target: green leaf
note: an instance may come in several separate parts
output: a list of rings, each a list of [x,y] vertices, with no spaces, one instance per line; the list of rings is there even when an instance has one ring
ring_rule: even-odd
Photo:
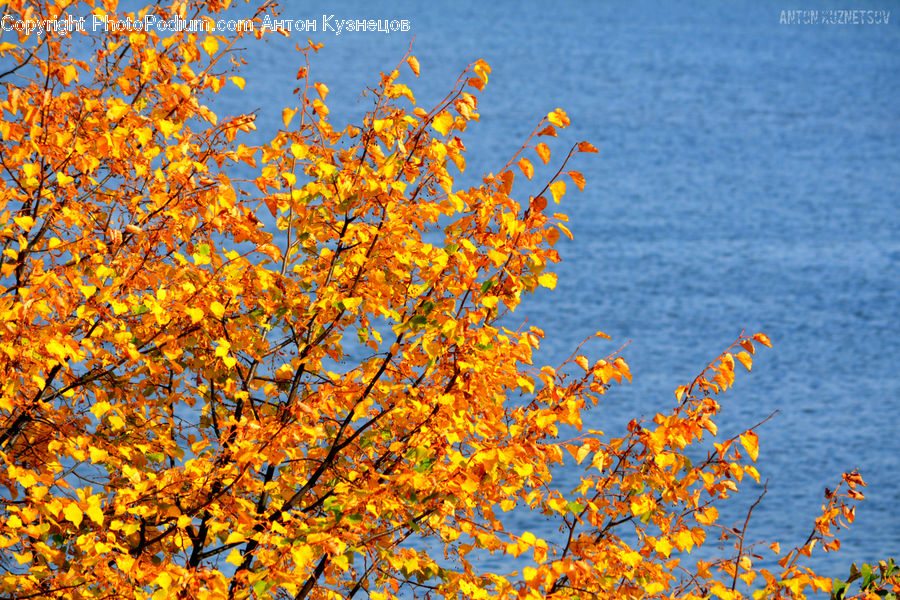
[[[264,594],[272,587],[272,583],[268,581],[264,580],[260,580],[253,585],[253,589],[257,596],[260,596]]]
[[[834,600],[843,600],[845,591],[847,587],[847,583],[835,578],[833,581],[833,587],[831,597]]]
[[[494,286],[495,282],[494,280],[489,280],[484,282],[481,286],[481,293],[484,294]]]
[[[866,590],[872,583],[875,579],[875,576],[871,569],[871,565],[864,563],[860,569],[860,573],[862,577],[861,588],[862,590]]]

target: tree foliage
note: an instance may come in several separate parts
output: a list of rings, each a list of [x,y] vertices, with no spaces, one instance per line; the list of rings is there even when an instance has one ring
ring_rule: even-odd
[[[204,102],[220,91],[243,88],[236,48],[262,33],[258,30],[225,35],[182,31],[100,31],[41,36],[5,31],[0,39],[0,322],[0,549],[0,598],[337,598],[366,597],[569,598],[717,597],[794,598],[833,586],[799,562],[818,544],[836,550],[835,527],[852,521],[862,479],[851,472],[829,493],[809,538],[766,569],[746,529],[720,525],[716,506],[748,478],[758,481],[756,427],[714,444],[719,394],[733,385],[737,362],[748,368],[765,335],[742,336],[688,384],[677,388],[673,411],[630,424],[619,438],[581,429],[584,412],[631,373],[618,351],[596,361],[577,353],[557,368],[532,365],[544,332],[503,326],[524,295],[556,284],[554,244],[567,230],[564,217],[548,208],[585,177],[565,166],[574,154],[596,151],[580,142],[559,158],[548,145],[570,122],[559,108],[547,115],[505,167],[468,190],[455,188],[453,173],[466,167],[460,133],[479,118],[477,97],[491,70],[482,60],[470,65],[438,106],[422,109],[403,80],[420,67],[410,55],[367,94],[372,108],[360,124],[337,128],[328,119],[327,87],[308,78],[313,44],[299,49],[298,106],[283,109],[283,128],[267,144],[249,145],[254,115],[218,116]],[[11,2],[0,3],[10,19],[55,19],[68,14],[115,13],[115,2]],[[555,518],[561,535],[551,540],[504,526],[501,513],[515,509]],[[161,17],[214,18],[228,3],[213,0],[152,8]],[[513,194],[514,180],[534,177],[534,157],[560,169],[527,200]],[[520,573],[485,573],[477,560],[487,552],[530,559]],[[585,469],[576,490],[555,489],[551,469],[568,456]],[[721,534],[736,546],[717,560],[694,562],[686,554]]]

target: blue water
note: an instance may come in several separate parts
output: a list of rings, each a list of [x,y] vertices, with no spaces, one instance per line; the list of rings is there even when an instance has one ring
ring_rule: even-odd
[[[523,2],[400,2],[378,10],[363,2],[288,6],[285,17],[317,19],[321,30],[311,37],[327,45],[313,61],[313,77],[332,88],[328,103],[336,123],[358,118],[369,105],[358,93],[399,61],[413,38],[423,77],[409,83],[423,105],[440,99],[466,64],[483,57],[495,69],[480,102],[482,121],[467,132],[468,168],[460,184],[474,183],[482,172],[497,171],[544,114],[560,105],[574,124],[553,147],[559,157],[571,143],[586,139],[601,153],[579,157],[570,164],[588,177],[586,192],[567,195],[561,208],[571,216],[575,239],[560,241],[559,286],[527,301],[518,315],[548,332],[541,359],[557,364],[598,328],[613,336],[613,342],[589,347],[598,358],[630,340],[624,353],[636,378],[630,386],[614,389],[588,417],[589,426],[616,436],[630,418],[668,409],[676,386],[691,379],[744,329],[769,333],[776,346],[757,355],[752,375],[740,376],[735,390],[727,395],[719,433],[730,436],[780,410],[761,430],[760,472],[769,480],[768,494],[750,522],[754,538],[796,545],[807,537],[827,486],[832,488],[843,471],[859,467],[869,486],[839,555],[816,553],[810,564],[832,576],[845,574],[849,563],[900,556],[900,430],[897,332],[900,310],[900,6],[876,0],[799,6],[768,3],[553,3],[551,8]],[[247,42],[247,91],[222,98],[217,107],[235,112],[260,108],[259,130],[269,132],[280,125],[280,107],[292,103],[293,77],[299,64],[287,41]],[[781,9],[865,8],[895,10],[888,25],[778,25]],[[410,19],[409,33],[321,33],[322,12],[339,18]],[[760,490],[752,483],[725,518],[737,521]],[[513,518],[513,525],[556,539],[554,527]],[[557,474],[557,483],[570,488],[580,473],[572,468]]]

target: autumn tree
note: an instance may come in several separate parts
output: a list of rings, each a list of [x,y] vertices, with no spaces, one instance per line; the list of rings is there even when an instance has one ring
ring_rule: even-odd
[[[674,409],[649,421],[632,421],[618,438],[580,430],[584,413],[612,386],[632,377],[616,351],[596,361],[577,353],[556,369],[531,362],[544,333],[534,328],[504,328],[524,295],[556,284],[554,243],[566,234],[565,216],[549,209],[585,177],[566,166],[573,154],[596,151],[585,141],[551,156],[550,145],[570,121],[559,108],[545,117],[505,167],[468,190],[454,186],[454,174],[466,167],[461,133],[478,117],[478,96],[491,70],[482,60],[469,66],[437,107],[420,108],[406,83],[419,67],[412,55],[380,78],[368,97],[372,107],[360,124],[336,127],[329,119],[326,85],[308,78],[316,45],[299,46],[298,103],[283,112],[283,128],[267,144],[249,145],[254,117],[217,115],[205,103],[217,92],[242,88],[235,44],[263,35],[260,29],[231,33],[143,29],[28,32],[22,26],[2,31],[0,61],[0,462],[0,598],[374,598],[423,597],[506,598],[739,598],[796,598],[832,585],[800,563],[818,544],[836,550],[835,527],[851,520],[862,479],[852,472],[828,496],[808,539],[782,554],[775,571],[758,567],[760,550],[745,530],[722,527],[716,507],[748,477],[758,481],[756,428],[714,443],[719,399],[767,336],[743,336],[677,392]],[[0,1],[7,25],[90,14],[142,18],[117,12],[116,2],[34,2]],[[499,515],[514,509],[555,518],[561,534],[551,540],[505,527]],[[159,18],[215,19],[229,2],[180,2],[150,8]],[[485,573],[474,558],[487,553],[530,557],[521,573]],[[735,551],[698,565],[685,554],[723,533],[735,542]],[[567,457],[586,468],[577,490],[555,489],[552,468]],[[522,198],[514,181],[534,176],[533,160],[559,167],[535,196]],[[236,179],[239,164],[255,177]]]

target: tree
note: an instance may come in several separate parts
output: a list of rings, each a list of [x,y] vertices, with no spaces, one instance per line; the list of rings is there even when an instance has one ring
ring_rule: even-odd
[[[741,597],[739,580],[760,590],[754,597],[797,598],[807,589],[831,590],[831,582],[798,564],[819,543],[836,550],[835,525],[852,521],[861,477],[845,473],[840,491],[830,492],[808,540],[782,557],[778,573],[761,568],[747,532],[718,525],[716,504],[734,492],[745,475],[759,481],[755,428],[714,444],[701,462],[691,463],[686,452],[716,434],[717,395],[733,385],[736,360],[748,368],[765,335],[742,336],[677,394],[675,409],[648,422],[632,421],[619,439],[588,431],[562,442],[557,436],[581,427],[583,412],[613,385],[632,376],[618,351],[594,362],[577,353],[557,369],[531,365],[542,331],[502,327],[524,294],[555,285],[556,240],[567,231],[564,216],[547,211],[567,191],[564,176],[582,189],[584,176],[565,167],[571,155],[596,151],[586,141],[573,145],[540,193],[524,202],[512,196],[517,171],[532,179],[531,150],[546,164],[552,153],[545,141],[570,123],[559,108],[547,115],[505,167],[468,191],[455,188],[451,169],[463,170],[465,147],[457,134],[478,118],[477,97],[491,70],[482,60],[468,67],[442,102],[429,111],[417,106],[399,71],[419,71],[410,55],[369,93],[373,107],[360,125],[336,129],[328,119],[327,86],[308,79],[313,43],[299,50],[307,65],[298,72],[298,108],[283,110],[284,127],[268,144],[249,145],[241,134],[255,129],[252,114],[220,118],[202,102],[232,85],[242,88],[234,44],[246,36],[261,36],[259,11],[254,30],[235,33],[120,29],[28,35],[23,24],[1,37],[0,206],[0,451],[3,498],[0,593],[3,598],[387,598],[416,596],[540,598]],[[5,23],[17,24],[89,13],[80,3],[6,1]],[[553,516],[561,527],[557,542],[506,529],[497,515],[513,508]],[[679,560],[714,532],[735,538],[737,552],[695,567]],[[471,557],[486,552],[533,556],[520,575],[481,572]],[[229,3],[211,1],[152,8],[158,18],[213,19]],[[576,491],[553,489],[551,465],[563,463],[566,450],[588,469]],[[259,173],[252,181],[232,177],[239,162]],[[261,223],[265,210],[277,222],[277,232]],[[114,0],[92,9],[115,15]]]

